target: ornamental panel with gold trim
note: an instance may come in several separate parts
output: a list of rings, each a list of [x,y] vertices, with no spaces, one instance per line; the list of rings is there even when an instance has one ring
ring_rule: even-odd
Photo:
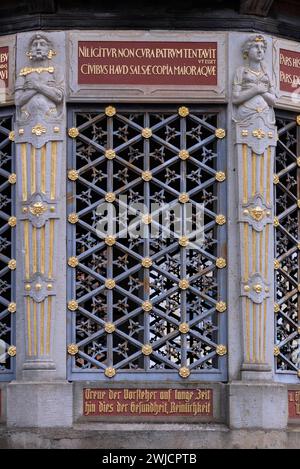
[[[255,273],[250,276],[247,282],[243,281],[241,285],[241,296],[247,297],[253,302],[257,304],[261,304],[264,300],[270,297],[270,287],[269,283],[265,282],[265,281],[260,273]]]
[[[57,293],[56,284],[54,280],[41,275],[38,273],[32,275],[32,277],[24,282],[24,296],[29,296],[33,300],[38,303],[42,302],[49,296],[55,296]]]
[[[29,220],[35,228],[40,228],[44,226],[48,220],[53,219],[58,219],[59,217],[57,205],[57,202],[49,199],[48,197],[41,194],[34,194],[29,197],[28,202],[23,204],[21,212],[20,220]]]
[[[263,155],[269,146],[276,147],[277,143],[277,134],[276,127],[264,121],[263,117],[260,116],[252,120],[254,122],[236,123],[236,144],[245,144],[257,155]]]
[[[272,205],[264,203],[263,198],[258,193],[254,197],[250,198],[249,202],[240,206],[240,214],[239,221],[248,223],[255,231],[260,232],[264,229],[267,224],[273,224]]]
[[[28,143],[32,144],[35,148],[39,149],[49,142],[56,142],[63,141],[64,137],[60,123],[59,119],[58,121],[48,122],[45,124],[41,122],[21,124],[16,124],[15,131],[15,143],[18,144],[24,143]]]

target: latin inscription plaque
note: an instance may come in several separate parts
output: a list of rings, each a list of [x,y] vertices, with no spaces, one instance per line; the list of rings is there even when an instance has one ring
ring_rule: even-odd
[[[217,85],[217,42],[168,42],[132,41],[78,41],[78,84],[111,84],[120,85],[124,84],[135,85]]]
[[[300,86],[300,53],[296,51],[289,50],[280,48],[279,53],[279,73],[280,75],[279,80],[280,90],[283,91],[292,93],[296,91]]]
[[[7,47],[0,47],[0,88],[8,88],[9,80],[9,47],[5,46]]]
[[[127,388],[109,389],[85,388],[83,391],[83,416],[94,416],[167,416],[209,417],[213,415],[213,393],[212,389],[155,389],[147,388],[131,389]]]

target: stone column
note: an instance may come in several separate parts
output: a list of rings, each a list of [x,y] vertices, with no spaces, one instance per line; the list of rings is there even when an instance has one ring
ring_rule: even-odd
[[[65,136],[66,123],[65,102],[65,33],[28,33],[18,35],[15,98],[17,111],[15,133],[18,190],[17,199],[17,217],[18,221],[17,248],[18,295],[17,300],[17,380],[8,386],[7,400],[8,406],[7,425],[26,426],[67,426],[72,424],[72,386],[66,382],[66,324],[65,289],[66,270],[65,187],[66,161]]]
[[[238,212],[237,216],[239,235],[240,257],[240,307],[242,343],[241,372],[241,382],[235,382],[230,385],[229,403],[230,407],[230,425],[237,427],[283,428],[286,424],[287,403],[285,386],[273,383],[274,373],[274,238],[273,231],[274,218],[273,195],[273,176],[274,160],[277,137],[273,107],[276,98],[267,65],[264,60],[268,43],[264,37],[259,34],[248,36],[242,46],[245,63],[237,69],[234,77],[232,94],[233,110],[233,133],[237,174]]]

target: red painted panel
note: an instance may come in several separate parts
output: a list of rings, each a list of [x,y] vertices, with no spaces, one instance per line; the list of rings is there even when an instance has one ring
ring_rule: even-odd
[[[9,72],[9,48],[7,47],[0,47],[0,88],[8,88]]]
[[[217,85],[217,42],[153,42],[141,41],[137,42],[119,41],[78,41],[78,84],[150,85]]]
[[[293,390],[288,390],[288,402],[289,418],[292,419],[300,419],[300,389],[299,391]]]
[[[123,388],[113,389],[107,389],[85,388],[83,391],[83,412],[84,416],[168,416],[189,416],[193,417],[202,416],[213,416],[213,389],[152,389],[148,388],[136,389]]]
[[[280,90],[289,92],[294,93],[300,86],[300,53],[298,52],[282,49],[280,49],[279,53],[280,75]]]

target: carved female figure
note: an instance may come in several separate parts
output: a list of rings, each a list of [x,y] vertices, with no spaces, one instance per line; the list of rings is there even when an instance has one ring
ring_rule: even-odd
[[[236,106],[236,111],[233,119],[238,122],[246,121],[253,117],[261,116],[265,122],[271,124],[275,122],[273,107],[276,99],[275,93],[269,76],[265,68],[263,61],[267,47],[267,43],[263,36],[259,35],[252,35],[244,44],[242,50],[244,58],[249,62],[246,66],[239,67],[236,72],[233,85],[233,102]]]
[[[32,66],[23,68],[20,72],[16,82],[16,104],[18,108],[18,117],[20,121],[24,121],[29,120],[32,116],[36,117],[39,116],[43,119],[57,118],[59,113],[57,107],[63,100],[64,93],[62,83],[59,82],[55,68],[49,63],[55,53],[49,40],[44,36],[37,34],[30,40],[29,50],[26,54],[32,62]]]

